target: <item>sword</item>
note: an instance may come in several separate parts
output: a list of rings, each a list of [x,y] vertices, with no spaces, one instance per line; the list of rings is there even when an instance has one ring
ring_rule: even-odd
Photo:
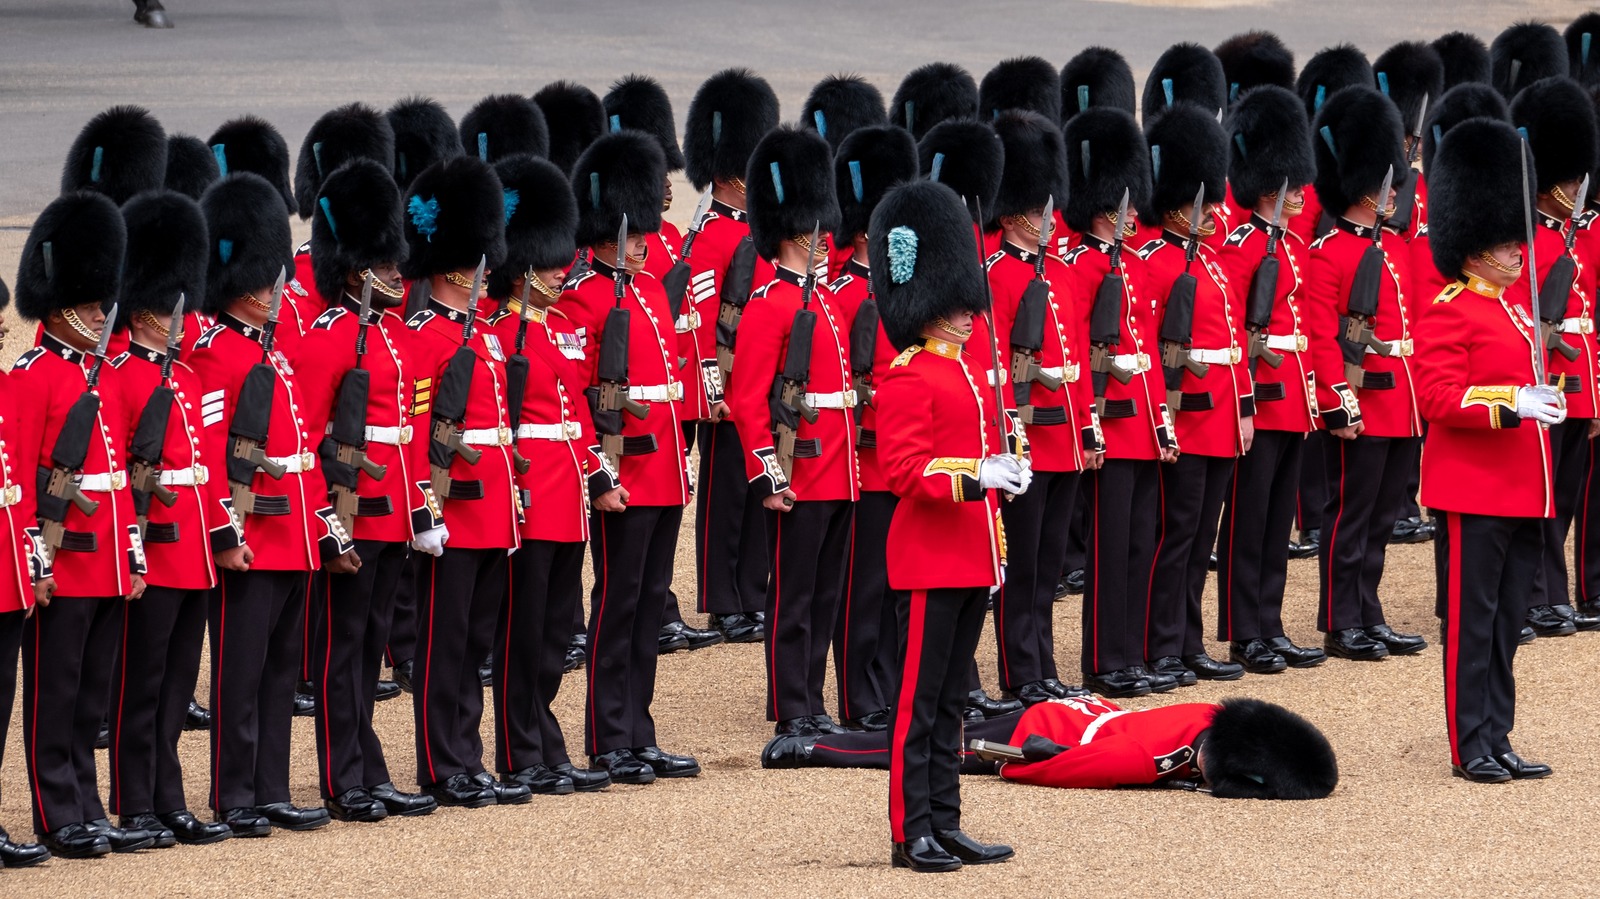
[[[1525,136],[1521,143],[1521,181],[1525,223],[1526,249],[1525,267],[1529,277],[1531,312],[1536,336],[1541,321],[1538,276],[1535,255],[1535,230],[1528,160],[1530,152]],[[1545,385],[1547,381],[1543,350],[1535,336],[1534,368],[1536,385]]]

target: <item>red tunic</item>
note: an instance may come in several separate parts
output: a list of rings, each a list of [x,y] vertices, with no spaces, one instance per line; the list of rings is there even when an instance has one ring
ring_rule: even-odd
[[[37,542],[38,532],[35,504],[35,480],[31,475],[37,468],[38,437],[27,429],[17,411],[15,386],[9,374],[0,373],[0,548],[0,614],[31,608],[34,604],[32,586],[34,578],[48,576],[42,545]]]
[[[690,259],[691,276],[688,294],[699,320],[695,331],[696,357],[704,363],[716,361],[716,326],[723,280],[727,267],[740,243],[749,233],[746,213],[714,199],[703,222],[702,229],[695,241]],[[686,390],[704,392],[706,405],[723,400],[728,386],[720,383],[720,376],[706,371],[700,379],[685,384]],[[775,277],[771,262],[758,257],[751,283],[752,291],[769,282]],[[691,407],[700,410],[699,399]]]
[[[1284,359],[1277,369],[1259,360],[1255,364],[1255,428],[1308,434],[1315,426],[1317,413],[1314,375],[1309,352],[1299,349],[1307,346],[1302,267],[1308,249],[1295,232],[1285,230],[1274,251],[1279,263],[1279,277],[1268,337],[1278,345],[1269,347]],[[1235,228],[1217,257],[1238,292],[1239,302],[1247,304],[1251,280],[1266,252],[1268,221],[1255,214]]]
[[[1004,778],[1022,783],[1061,788],[1107,788],[1153,784],[1167,778],[1186,779],[1199,776],[1194,764],[1197,737],[1210,726],[1219,706],[1205,703],[1186,703],[1136,711],[1122,709],[1113,702],[1097,697],[1059,699],[1037,704],[1024,712],[1011,739],[1019,747],[1029,736],[1037,736],[1071,748],[1067,751],[1039,763],[1005,763],[1000,772]]]
[[[1317,240],[1316,231],[1322,214],[1323,208],[1314,188],[1310,183],[1303,187],[1304,201],[1301,213],[1287,220],[1286,227],[1308,246]]]
[[[294,269],[292,273],[292,279],[287,286],[296,284],[304,292],[304,296],[295,295],[293,303],[301,334],[308,332],[313,328],[315,321],[328,307],[327,299],[322,297],[316,285],[310,252],[310,243],[306,242],[297,248],[294,258]]]
[[[877,405],[875,401],[858,410],[860,414],[861,437],[856,446],[860,491],[886,492],[890,489],[879,462],[877,443]],[[828,287],[837,300],[845,318],[853,323],[862,303],[870,297],[869,286],[870,272],[864,264],[852,259],[844,265],[843,274]],[[872,369],[868,383],[874,386],[882,381],[882,377],[897,355],[880,323],[876,333]]]

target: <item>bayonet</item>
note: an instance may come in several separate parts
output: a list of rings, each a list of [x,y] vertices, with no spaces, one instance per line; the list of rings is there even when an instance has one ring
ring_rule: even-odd
[[[614,299],[616,306],[620,308],[624,293],[624,288],[627,271],[626,264],[626,257],[628,233],[628,219],[625,213],[621,217],[617,239],[617,250],[613,274],[614,288]]]
[[[1421,149],[1425,123],[1430,99],[1429,95],[1425,92],[1422,97],[1418,115],[1411,136],[1413,140],[1407,154],[1408,164],[1415,164]]]
[[[820,231],[820,220],[815,225],[810,237],[802,295],[802,308],[808,309],[814,292],[816,281],[816,259],[819,249],[818,245],[821,238]]]
[[[1200,224],[1201,216],[1205,214],[1204,204],[1205,184],[1201,182],[1198,189],[1191,209],[1188,239],[1185,246],[1185,272],[1187,272],[1195,257],[1200,241]]]
[[[181,291],[172,312],[161,370],[162,382],[170,381],[173,364],[179,354],[184,331],[183,322],[186,297]]]
[[[480,255],[480,260],[477,264],[468,299],[465,319],[463,325],[463,345],[469,343],[473,334],[480,293],[482,289],[486,265],[486,255]]]
[[[119,307],[119,303],[113,302],[106,314],[105,321],[96,346],[92,352],[95,360],[87,374],[87,384],[90,389],[96,388],[105,360],[109,341],[113,333]]]
[[[356,368],[361,367],[363,358],[367,351],[367,332],[371,310],[371,298],[375,276],[369,269],[365,276],[358,306],[358,311],[356,351]]]
[[[1112,251],[1110,255],[1112,269],[1116,269],[1120,264],[1121,251],[1123,246],[1130,195],[1129,189],[1125,189],[1119,204],[1115,225]]]
[[[1050,242],[1053,235],[1053,223],[1054,210],[1053,195],[1047,197],[1046,203],[1043,210],[1038,240],[1038,257],[1035,261],[1035,277],[1043,277],[1044,257],[1049,251]]]
[[[1382,231],[1390,215],[1389,195],[1393,188],[1394,176],[1394,167],[1390,164],[1378,193],[1375,205],[1377,207],[1375,221],[1373,228],[1372,240],[1375,245],[1380,243]]]
[[[286,268],[281,266],[277,277],[268,299],[268,313],[266,322],[262,329],[261,343],[262,347],[262,361],[266,362],[273,348],[276,328],[278,324],[281,310],[282,296],[286,281]]]
[[[1570,254],[1574,247],[1578,229],[1578,218],[1584,214],[1590,190],[1590,174],[1585,174],[1581,182],[1574,201],[1573,211],[1565,237],[1565,242],[1566,251]]]

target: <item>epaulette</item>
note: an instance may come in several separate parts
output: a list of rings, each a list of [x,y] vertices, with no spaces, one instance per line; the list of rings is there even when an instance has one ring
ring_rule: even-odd
[[[842,275],[828,286],[830,291],[837,294],[854,281],[854,275],[846,273]]]
[[[226,330],[225,326],[217,324],[206,329],[196,341],[194,345],[193,349],[204,349],[208,348],[217,335]]]
[[[1414,236],[1415,237],[1424,237],[1428,236],[1429,232],[1427,223],[1422,223],[1418,228]]]
[[[507,308],[500,308],[483,320],[487,326],[494,326],[512,315],[511,311]]]
[[[308,297],[309,295],[305,288],[300,283],[297,278],[290,278],[285,287],[295,295],[302,298]]]
[[[131,357],[131,353],[125,351],[106,361],[113,369],[119,369]]]
[[[1580,229],[1587,230],[1591,229],[1597,221],[1600,221],[1600,213],[1593,209],[1587,209],[1575,218],[1575,223]]]
[[[1312,250],[1320,249],[1323,244],[1331,238],[1340,233],[1337,228],[1312,241],[1311,248]]]
[[[1455,281],[1445,287],[1434,299],[1432,303],[1447,303],[1452,300],[1464,290],[1466,285],[1459,281]]]
[[[407,328],[413,330],[418,330],[421,328],[435,317],[435,313],[430,310],[422,309],[410,316],[406,321]]]
[[[597,274],[595,270],[591,268],[586,268],[581,272],[569,277],[562,285],[562,290],[573,290]]]
[[[1004,250],[999,250],[987,257],[984,263],[984,267],[986,271],[991,268],[995,263],[1005,255]]]
[[[920,345],[913,345],[900,353],[891,364],[891,368],[902,367],[909,364],[910,360],[923,349]]]
[[[1155,238],[1137,249],[1134,253],[1142,260],[1147,261],[1158,251],[1168,244],[1163,238]]]
[[[1066,264],[1071,264],[1075,263],[1079,256],[1088,249],[1085,245],[1079,245],[1071,248],[1059,258]]]
[[[1224,245],[1233,246],[1240,246],[1255,233],[1256,227],[1253,222],[1245,222],[1234,229],[1228,236]]]
[[[779,282],[775,279],[767,284],[753,290],[749,299],[764,298],[771,287]]]
[[[311,251],[311,243],[308,241],[299,246],[295,251],[295,255],[309,255]]]
[[[27,370],[35,361],[47,352],[43,347],[34,347],[19,357],[13,365],[12,371]]]
[[[350,314],[346,309],[340,306],[336,306],[325,310],[313,323],[312,330],[327,330],[343,316]]]

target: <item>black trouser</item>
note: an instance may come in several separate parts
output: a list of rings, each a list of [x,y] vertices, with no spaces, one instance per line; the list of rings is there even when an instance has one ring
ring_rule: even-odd
[[[891,766],[890,731],[852,731],[846,733],[823,735],[812,747],[810,758],[812,765],[820,767],[889,770]],[[1023,712],[1017,712],[989,719],[963,721],[960,774],[997,774],[995,762],[980,760],[969,748],[972,740],[977,739],[1009,745]]]
[[[1190,656],[1204,652],[1201,604],[1218,527],[1219,517],[1232,476],[1235,458],[1183,454],[1173,463],[1161,465],[1160,523],[1151,570],[1149,608],[1145,631],[1144,658],[1152,660],[1173,656]]]
[[[422,591],[427,553],[414,551],[404,564],[401,578],[397,585],[389,624],[386,660],[392,667],[414,659],[417,635],[417,614],[418,598]]]
[[[483,771],[480,729],[484,695],[478,672],[494,641],[495,627],[509,575],[505,548],[465,549],[446,546],[441,557],[424,554],[424,578],[419,584],[417,652],[413,674],[418,783],[424,786],[439,783],[456,774],[475,775]]]
[[[26,611],[20,610],[0,613],[0,762],[3,762],[5,744],[16,694],[19,654],[28,618]]]
[[[847,573],[853,503],[847,500],[798,501],[787,512],[770,512],[769,537],[773,565],[766,606],[767,717],[770,722],[826,713],[823,696],[828,653]]]
[[[1088,497],[1091,479],[1080,474],[1074,505],[1074,513],[1071,520],[1062,574],[1064,576],[1071,571],[1086,569],[1087,548],[1090,523],[1090,503]]]
[[[904,842],[939,831],[960,829],[959,781],[963,719],[968,673],[980,636],[989,588],[983,587],[898,592],[898,599],[907,628],[900,690],[891,715],[891,747],[889,799],[891,832],[894,842]]]
[[[302,648],[300,680],[309,682],[314,681],[319,671],[316,649],[323,644],[324,636],[321,632],[326,623],[325,605],[327,601],[329,588],[329,576],[323,569],[311,573],[308,580],[303,612]]]
[[[1438,589],[1436,611],[1441,620],[1446,720],[1453,764],[1512,751],[1508,736],[1514,724],[1515,694],[1513,663],[1533,581],[1542,553],[1543,519],[1472,515],[1437,511],[1435,558]]]
[[[1080,477],[1080,472],[1035,471],[1029,490],[1002,503],[1001,512],[1009,549],[1005,580],[996,597],[994,620],[1000,686],[1010,692],[1028,683],[1057,677],[1053,637],[1053,603],[1066,555]]]
[[[503,775],[541,764],[554,766],[568,761],[563,735],[551,707],[561,682],[566,649],[571,639],[572,606],[581,604],[581,574],[585,543],[526,540],[511,560],[511,587],[501,608],[494,646],[496,733],[495,769]]]
[[[197,682],[211,592],[208,588],[183,590],[149,585],[139,600],[123,604],[123,643],[111,686],[108,806],[111,812],[125,817],[145,813],[166,813],[187,808],[178,744]]]
[[[208,614],[211,644],[212,762],[211,807],[217,812],[289,801],[289,759],[294,687],[299,674],[307,571],[222,571],[222,588],[214,597]]]
[[[1301,433],[1257,429],[1251,450],[1235,462],[1233,481],[1222,511],[1222,524],[1218,541],[1218,584],[1219,598],[1217,640],[1241,642],[1283,636],[1282,611],[1288,561],[1288,545],[1296,509],[1301,462],[1305,438]]]
[[[1326,431],[1318,430],[1307,434],[1304,441],[1299,486],[1299,502],[1297,511],[1298,527],[1301,533],[1322,528],[1324,511],[1328,503],[1330,491],[1326,455],[1341,441]]]
[[[1361,436],[1351,440],[1334,439],[1324,454],[1329,494],[1323,520],[1319,560],[1320,597],[1317,627],[1323,632],[1370,627],[1386,623],[1377,588],[1381,580],[1388,541],[1398,517],[1409,476],[1409,460],[1416,452],[1420,438],[1392,438]]]
[[[695,537],[698,611],[721,615],[763,611],[769,571],[767,515],[759,496],[750,496],[742,448],[734,423],[728,421],[699,424],[700,465],[696,494]]]
[[[595,574],[588,634],[589,657],[586,708],[586,748],[590,755],[656,745],[655,727],[650,711],[655,686],[661,613],[671,580],[673,560],[683,512],[682,506],[634,506],[622,512],[591,512],[591,559]]]
[[[1151,571],[1159,516],[1160,463],[1154,460],[1107,459],[1102,468],[1088,476],[1091,517],[1083,608],[1082,670],[1086,674],[1101,674],[1142,664]]]
[[[841,718],[856,719],[887,708],[895,686],[899,652],[894,602],[888,586],[885,549],[888,530],[898,499],[888,491],[863,491],[854,509],[848,582],[833,634],[834,662]]]
[[[1543,519],[1543,560],[1530,599],[1531,605],[1552,605],[1572,603],[1572,586],[1569,580],[1565,546],[1576,512],[1585,499],[1585,483],[1590,461],[1589,419],[1568,419],[1549,428],[1549,436],[1552,449],[1555,508],[1555,518]],[[1574,551],[1580,558],[1584,548],[1580,540]]]
[[[1574,551],[1576,563],[1574,590],[1578,591],[1580,600],[1600,599],[1600,472],[1596,468],[1600,453],[1596,451],[1594,440],[1590,440],[1586,451],[1587,455],[1579,502],[1575,516]]]
[[[354,546],[363,563],[355,574],[332,575],[323,579],[324,589],[311,669],[316,692],[315,728],[322,794],[325,799],[335,798],[352,788],[377,786],[391,781],[381,743],[373,728],[376,683],[388,637],[394,598],[410,569],[407,543],[358,540]]]
[[[683,622],[680,606],[680,601],[675,592],[669,589],[663,609],[662,626]],[[684,443],[685,465],[688,465],[688,455],[695,445],[700,422],[692,420],[685,420],[680,423]],[[696,484],[693,489],[698,491],[700,485]],[[703,607],[699,611],[706,611]]]

